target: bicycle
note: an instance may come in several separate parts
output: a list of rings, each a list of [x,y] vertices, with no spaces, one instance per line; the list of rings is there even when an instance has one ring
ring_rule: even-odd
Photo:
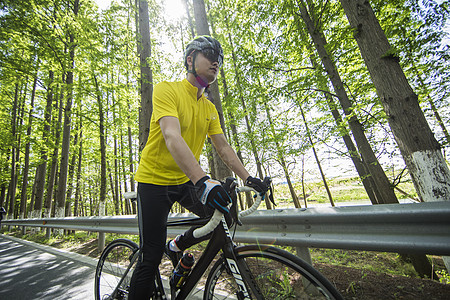
[[[168,222],[168,226],[185,226],[204,225],[196,230],[196,237],[213,232],[208,244],[181,288],[177,290],[173,287],[169,287],[171,299],[190,299],[202,289],[195,289],[201,277],[207,272],[207,279],[203,291],[203,299],[317,299],[344,299],[335,287],[320,273],[309,264],[298,257],[284,250],[270,246],[262,245],[253,245],[237,246],[233,241],[227,222],[222,214],[216,210],[210,220],[199,218],[188,219]],[[129,284],[134,267],[140,254],[138,244],[126,239],[117,239],[110,243],[102,253],[97,266],[95,278],[95,299],[127,299]],[[245,187],[237,187],[235,180],[228,178],[224,184],[232,199],[232,204],[230,211],[235,224],[240,224],[239,216],[249,215],[256,210],[264,197],[251,188]],[[237,193],[255,191],[255,201],[252,207],[245,211],[237,213]],[[155,279],[155,292],[151,299],[167,299],[164,286],[160,270],[158,270]],[[213,262],[220,250],[222,251],[214,263]],[[212,268],[207,271],[211,264]]]

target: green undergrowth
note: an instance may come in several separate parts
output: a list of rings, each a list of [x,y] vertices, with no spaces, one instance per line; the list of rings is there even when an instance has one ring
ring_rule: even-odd
[[[416,278],[421,278],[415,270],[411,262],[404,260],[398,253],[363,251],[336,249],[325,249],[311,248],[310,252],[313,263],[321,263],[329,265],[343,266],[355,269],[371,271],[378,273],[400,276],[404,276]],[[441,257],[428,255],[427,257],[436,273],[438,275],[440,283],[450,284],[450,278]],[[295,250],[291,247],[282,247],[286,250],[295,254]]]

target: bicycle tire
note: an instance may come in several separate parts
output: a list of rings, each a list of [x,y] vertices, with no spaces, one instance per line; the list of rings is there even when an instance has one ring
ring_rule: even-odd
[[[124,239],[117,239],[112,242],[105,248],[100,257],[97,265],[95,277],[95,300],[116,299],[127,299],[129,285],[137,259],[132,260],[139,248],[137,244],[130,240]],[[133,265],[132,267],[130,264],[133,260]]]
[[[270,300],[281,299],[334,299],[341,300],[343,298],[334,286],[320,273],[309,264],[296,256],[286,251],[270,246],[250,245],[236,248],[236,259],[240,261],[244,260],[251,274],[249,274],[260,293],[259,295],[251,292],[250,299],[266,299]],[[204,292],[204,299],[208,300],[219,299],[240,299],[238,286],[230,272],[228,266],[223,257],[216,261],[216,262],[209,273]]]

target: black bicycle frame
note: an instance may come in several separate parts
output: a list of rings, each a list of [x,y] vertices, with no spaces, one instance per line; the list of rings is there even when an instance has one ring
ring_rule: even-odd
[[[254,286],[247,286],[244,282],[254,282],[250,276],[251,276],[247,266],[244,261],[237,261],[234,249],[235,247],[231,237],[225,217],[222,217],[221,227],[220,224],[214,231],[203,253],[193,268],[191,273],[186,280],[176,297],[177,300],[186,299],[195,287],[200,279],[220,250],[223,250],[223,256],[228,265],[228,267],[235,279],[239,287],[238,298],[241,299],[250,299],[248,290],[251,289],[254,295],[261,295],[260,291]]]

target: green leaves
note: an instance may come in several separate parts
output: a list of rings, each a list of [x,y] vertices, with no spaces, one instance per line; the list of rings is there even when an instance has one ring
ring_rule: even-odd
[[[326,95],[336,100],[312,42],[299,15],[302,2],[314,18],[317,32],[323,32],[327,41],[326,49],[329,57],[334,61],[353,104],[352,114],[358,116],[381,157],[396,151],[386,128],[386,119],[353,36],[354,30],[350,27],[338,1],[260,1],[208,0],[207,5],[216,36],[224,46],[224,77],[227,87],[219,80],[224,112],[228,128],[235,126],[236,134],[230,135],[239,144],[247,166],[254,171],[255,167],[254,155],[263,162],[263,168],[273,176],[284,177],[279,157],[284,157],[293,175],[300,167],[297,163],[303,155],[311,152],[311,147],[305,136],[305,126],[300,114],[299,105],[304,109],[313,138],[319,151],[333,158],[347,157],[340,136],[349,133],[346,121],[336,126]],[[22,83],[20,103],[26,104],[30,97],[30,87],[34,76],[38,76],[31,154],[33,167],[42,161],[41,152],[54,146],[54,132],[62,124],[57,124],[59,102],[66,99],[68,88],[72,88],[75,102],[73,112],[74,124],[81,120],[84,139],[81,185],[94,187],[99,175],[95,171],[99,163],[98,140],[98,113],[97,92],[101,93],[105,117],[107,156],[111,161],[117,158],[124,164],[129,162],[129,151],[131,147],[132,164],[137,165],[137,154],[139,95],[139,65],[134,1],[115,1],[109,9],[98,12],[92,1],[82,0],[76,17],[73,12],[73,1],[48,0],[22,1],[2,1],[0,16],[0,136],[0,182],[9,182],[8,157],[12,143],[11,129],[12,101],[16,84]],[[434,116],[434,111],[440,112],[444,125],[449,124],[449,53],[442,43],[445,36],[444,25],[448,20],[448,1],[379,1],[372,2],[380,23],[393,48],[384,55],[398,58],[423,105],[439,139],[445,143],[445,137]],[[149,61],[155,82],[182,79],[185,75],[182,59],[183,48],[191,36],[187,16],[174,22],[165,19],[162,8],[164,1],[149,1],[152,53]],[[54,100],[49,142],[44,141],[44,110],[49,94]],[[66,86],[64,79],[68,71],[73,69],[75,78],[72,86]],[[118,168],[124,182],[132,176],[129,168]],[[71,66],[69,49],[75,46],[75,65]],[[99,90],[95,89],[92,74],[98,78]],[[116,155],[112,146],[116,140],[118,147]],[[37,58],[42,62],[38,72],[36,65]],[[18,137],[26,133],[19,127]],[[429,99],[435,104],[435,110],[431,109]],[[54,80],[49,80],[50,72],[54,72]],[[316,165],[311,164],[305,167],[314,170]],[[128,144],[128,127],[132,144]],[[342,109],[337,110],[343,116]]]

